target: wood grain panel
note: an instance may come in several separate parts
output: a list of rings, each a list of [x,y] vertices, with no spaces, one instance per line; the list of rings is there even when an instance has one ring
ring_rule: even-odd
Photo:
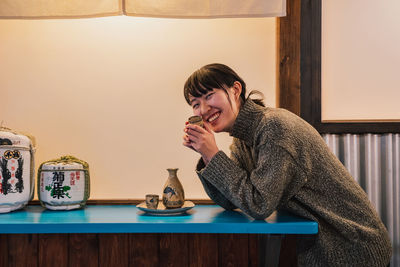
[[[277,106],[284,108],[300,116],[300,5],[301,1],[295,0],[287,0],[287,16],[278,18],[277,23],[277,38],[278,42],[277,67]]]
[[[258,261],[259,253],[258,234],[249,234],[248,237],[248,241],[249,265],[247,266],[258,267],[259,265],[259,259]]]
[[[38,247],[39,259],[39,267],[54,267],[55,265],[58,267],[68,267],[68,262],[69,258],[68,255],[69,245],[68,238],[68,234],[39,234],[39,243]]]
[[[189,266],[189,259],[188,238],[187,234],[160,234],[160,245],[159,262],[159,266]]]
[[[99,244],[99,266],[109,267],[110,266],[117,266],[122,267],[129,266],[129,234],[98,234]]]
[[[9,234],[8,237],[8,253],[9,251],[8,260],[8,266],[14,266],[18,267],[22,266],[27,267],[34,267],[38,266],[38,234]]]
[[[69,234],[69,267],[76,267],[80,266],[85,267],[95,267],[99,266],[99,247],[98,238],[97,234]]]
[[[130,266],[140,266],[155,267],[159,266],[159,241],[158,234],[129,234],[129,262]]]
[[[0,266],[8,266],[8,235],[6,234],[0,234]]]
[[[286,235],[283,239],[282,241],[280,254],[279,265],[281,267],[296,267],[297,265],[297,251],[296,249],[297,235]]]
[[[0,266],[55,266],[82,266],[86,267],[95,266],[184,266],[258,266],[258,235],[234,234],[98,234],[33,234],[11,234],[9,235],[0,235]],[[297,258],[295,248],[296,236],[289,236],[283,240],[279,267],[297,267]]]
[[[214,234],[188,234],[189,252],[189,267],[209,267],[218,266],[218,236]]]
[[[218,242],[219,254],[219,266],[229,267],[230,266],[248,266],[249,262],[248,253],[248,234],[220,234]]]

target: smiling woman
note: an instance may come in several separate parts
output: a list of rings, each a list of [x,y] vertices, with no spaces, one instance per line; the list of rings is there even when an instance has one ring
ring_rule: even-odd
[[[163,184],[166,178],[165,169],[179,167],[180,179],[185,190],[187,198],[208,198],[193,172],[196,156],[181,145],[182,127],[193,111],[182,100],[183,82],[195,67],[211,62],[224,62],[236,67],[248,82],[249,87],[262,90],[268,105],[275,106],[275,78],[276,24],[274,18],[190,20],[121,17],[101,18],[66,20],[0,20],[0,62],[0,85],[1,91],[0,120],[4,121],[3,126],[32,133],[37,138],[36,167],[42,162],[66,154],[73,155],[88,162],[91,170],[91,199],[143,199],[146,193],[152,192],[161,194]],[[216,139],[223,149],[227,149],[231,139],[225,135],[218,135]]]
[[[249,96],[243,101],[240,96],[246,95],[245,85],[236,73],[226,65],[218,64],[209,64],[192,73],[185,85],[184,94],[188,96],[195,114],[204,118],[204,128],[190,124],[186,125],[182,144],[201,155],[196,167],[196,172],[205,190],[213,201],[227,210],[239,209],[255,219],[264,220],[276,210],[284,210],[318,222],[319,226],[319,234],[311,240],[298,240],[299,266],[385,266],[389,263],[391,255],[391,245],[388,233],[378,214],[365,193],[331,151],[315,128],[299,117],[287,110],[268,107],[255,103]],[[226,131],[234,138],[228,154],[220,150],[214,139],[214,132]],[[195,97],[188,92],[204,91],[202,95]],[[342,235],[337,235],[338,230]]]

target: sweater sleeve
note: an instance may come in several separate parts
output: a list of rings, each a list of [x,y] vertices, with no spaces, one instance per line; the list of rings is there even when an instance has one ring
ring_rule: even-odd
[[[200,177],[208,182],[216,188],[230,201],[244,212],[256,219],[265,219],[278,207],[280,203],[285,201],[297,192],[295,191],[304,184],[307,179],[305,174],[299,167],[290,154],[282,147],[275,145],[261,145],[258,149],[258,155],[256,155],[255,168],[249,173],[238,165],[222,151],[219,151],[203,169],[199,173]]]
[[[197,165],[196,170],[204,188],[208,196],[218,205],[222,207],[227,210],[232,210],[236,208],[238,208],[230,202],[218,189],[205,179],[199,174],[201,171],[205,166],[205,165],[202,159],[200,158]]]

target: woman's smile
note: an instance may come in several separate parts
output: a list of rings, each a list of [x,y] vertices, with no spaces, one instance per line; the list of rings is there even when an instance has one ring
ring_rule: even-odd
[[[217,112],[208,117],[207,122],[212,123],[216,121],[219,117],[221,113],[222,112]]]

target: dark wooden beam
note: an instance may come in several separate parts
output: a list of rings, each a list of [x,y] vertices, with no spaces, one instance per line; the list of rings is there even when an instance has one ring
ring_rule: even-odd
[[[321,100],[321,0],[301,0],[301,25],[300,52],[301,50],[300,71],[301,111],[300,113],[301,117],[310,123],[315,126],[316,122],[320,121],[321,111],[320,98]]]
[[[301,1],[295,0],[287,0],[287,14],[285,17],[281,17],[277,19],[277,81],[277,106],[288,110],[300,116],[300,13]]]

